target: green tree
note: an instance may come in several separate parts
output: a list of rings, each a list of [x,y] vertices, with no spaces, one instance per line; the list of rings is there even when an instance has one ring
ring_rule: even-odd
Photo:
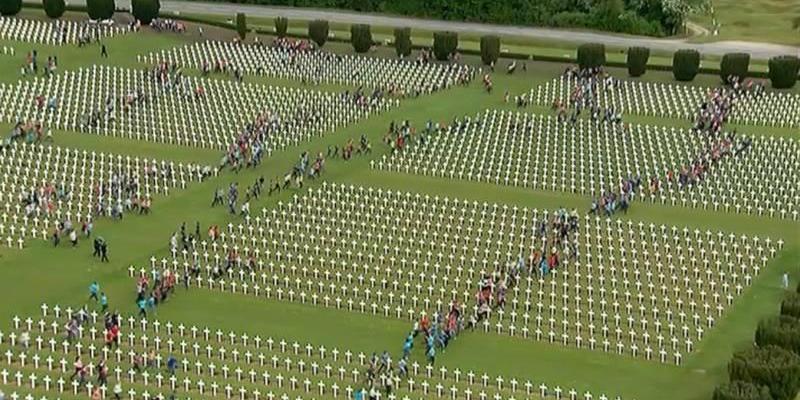
[[[730,380],[738,380],[750,382],[756,385],[763,385],[769,387],[770,393],[774,400],[794,400],[800,386],[800,356],[792,352],[777,346],[770,345],[763,347],[758,347],[735,353],[728,367]]]
[[[769,75],[773,88],[780,89],[787,89],[795,86],[800,71],[800,60],[798,57],[790,55],[772,57],[769,61]],[[799,317],[800,315],[795,315]]]
[[[160,3],[156,0],[132,0],[131,4],[132,6],[132,15],[143,24],[149,24],[153,20],[157,18],[160,10]]]
[[[244,13],[237,13],[235,21],[236,21],[236,30],[239,37],[242,41],[246,38],[247,30],[247,24],[246,17]]]
[[[499,37],[495,35],[487,35],[481,37],[480,45],[481,57],[484,64],[488,65],[496,62],[500,54],[500,48],[501,46]]]
[[[412,50],[411,33],[410,28],[406,27],[400,28],[394,28],[394,43],[397,55],[400,57],[406,57],[410,55]]]
[[[373,43],[370,26],[365,24],[355,24],[351,26],[351,43],[356,53],[365,53],[372,47]]]
[[[638,77],[644,75],[646,71],[650,53],[650,49],[645,47],[632,47],[628,49],[627,56],[627,66],[630,77]]]
[[[47,16],[54,19],[60,18],[64,14],[66,5],[64,0],[43,0],[43,8]]]
[[[781,305],[781,315],[789,316],[797,318],[800,318],[800,287],[798,287],[798,293],[791,294],[784,299]]]
[[[776,316],[771,318],[767,318],[760,321],[755,334],[755,341],[758,346],[763,347],[770,345],[774,345],[793,352],[800,355],[800,320],[790,316]]]
[[[103,20],[112,18],[115,10],[114,0],[86,0],[87,12],[90,19],[95,20]]]
[[[448,31],[444,32],[440,31],[434,33],[433,51],[436,58],[441,61],[446,61],[457,50],[458,44],[458,37],[457,33]]]
[[[327,41],[329,33],[329,24],[327,20],[314,20],[309,22],[308,27],[308,35],[318,46],[322,47]]]
[[[288,28],[288,19],[284,17],[277,17],[274,21],[275,26],[275,30],[276,36],[280,38],[284,38],[287,34]]]
[[[577,61],[580,69],[600,67],[606,64],[605,48],[603,44],[597,43],[587,43],[579,46],[577,50]]]
[[[772,400],[769,390],[766,386],[753,385],[753,383],[744,381],[732,381],[732,382],[720,385],[715,390],[713,396],[713,400]]]
[[[22,7],[22,0],[0,0],[0,14],[4,16],[11,16],[15,15],[19,13]]]
[[[723,81],[727,82],[730,76],[734,76],[741,80],[743,80],[747,75],[749,67],[750,57],[749,53],[728,53],[723,56],[720,65],[720,74]]]
[[[699,71],[700,59],[700,54],[696,50],[690,49],[683,49],[675,52],[673,56],[673,74],[676,80],[681,81],[691,81],[695,78]]]

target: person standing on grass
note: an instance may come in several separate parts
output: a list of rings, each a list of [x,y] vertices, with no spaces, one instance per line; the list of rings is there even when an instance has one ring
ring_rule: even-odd
[[[167,367],[169,372],[171,376],[174,376],[176,371],[178,362],[176,358],[171,354],[170,355],[167,361]]]
[[[94,281],[89,285],[89,290],[90,294],[89,299],[92,300],[98,301],[99,300],[98,296],[99,292],[99,284],[95,281]]]
[[[70,231],[69,235],[69,239],[73,247],[77,246],[78,240],[77,233],[78,232],[74,229]]]
[[[80,356],[76,356],[75,360],[73,364],[74,368],[74,373],[70,376],[69,380],[71,381],[75,379],[74,378],[79,376],[84,368],[83,363]]]
[[[147,300],[143,297],[137,301],[137,306],[139,311],[138,315],[146,318],[147,316]]]
[[[107,243],[104,239],[100,244],[101,262],[109,262],[109,260],[107,256]]]
[[[108,58],[108,54],[107,49],[105,44],[101,44],[101,57],[104,58]]]
[[[121,400],[121,395],[123,391],[121,384],[118,380],[113,387],[113,391],[114,399],[117,400]]]
[[[106,312],[108,309],[108,300],[106,295],[103,291],[100,296],[101,312]]]

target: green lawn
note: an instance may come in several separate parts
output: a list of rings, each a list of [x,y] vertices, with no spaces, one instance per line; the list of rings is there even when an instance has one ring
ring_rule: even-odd
[[[745,1],[729,0],[710,0],[713,11],[692,17],[692,21],[696,22],[713,33],[716,21],[718,29],[718,35],[698,36],[693,40],[704,41],[738,40],[776,43],[796,46],[800,45],[800,30],[793,27],[793,21],[800,17],[800,2],[789,0],[749,0]]]
[[[238,223],[221,208],[210,208],[213,190],[235,181],[247,186],[261,175],[271,178],[287,171],[302,151],[318,152],[364,133],[369,136],[375,149],[372,154],[347,162],[339,160],[330,161],[323,180],[396,189],[537,208],[588,207],[588,199],[577,195],[381,172],[369,169],[369,162],[387,152],[379,142],[391,120],[409,120],[419,126],[429,119],[446,121],[455,116],[472,115],[488,108],[506,107],[501,99],[506,89],[513,94],[526,92],[535,85],[551,79],[563,70],[565,65],[531,62],[526,73],[494,75],[494,94],[484,94],[479,79],[467,88],[459,87],[418,99],[403,101],[401,106],[298,147],[277,152],[255,170],[227,173],[155,201],[152,216],[126,216],[123,221],[98,220],[95,230],[109,241],[110,264],[101,264],[91,257],[91,244],[82,242],[78,248],[54,247],[44,241],[33,242],[24,250],[0,248],[0,292],[5,300],[0,308],[0,327],[7,327],[11,317],[37,314],[40,303],[79,305],[86,301],[88,284],[96,279],[110,297],[112,308],[133,313],[134,283],[126,272],[130,265],[148,265],[151,256],[167,253],[169,237],[184,221],[187,226]],[[781,295],[778,276],[788,270],[795,284],[800,278],[796,263],[800,256],[800,226],[797,222],[637,203],[624,218],[649,223],[684,226],[785,239],[786,247],[761,275],[680,367],[504,336],[466,333],[458,338],[441,358],[443,365],[533,379],[539,382],[630,399],[651,400],[708,400],[715,385],[725,380],[727,363],[733,351],[750,346],[757,321],[764,316],[776,314]],[[228,294],[213,294],[203,290],[180,293],[156,311],[159,318],[190,324],[206,325],[368,352],[385,350],[398,352],[410,325],[405,321]],[[0,79],[6,83],[16,81],[24,52],[35,47],[43,56],[58,55],[61,71],[99,63],[137,67],[135,55],[184,43],[180,36],[138,33],[107,40],[111,57],[101,61],[98,48],[54,47],[5,42],[18,50],[15,62],[0,57]],[[214,163],[220,156],[212,151],[182,148],[67,132],[56,132],[56,144],[84,149],[182,161]],[[292,190],[251,204],[254,210],[284,202],[300,191]],[[741,126],[739,131],[796,137],[797,131]],[[688,126],[687,122],[635,117],[636,122]],[[671,81],[671,73],[648,72],[644,80]],[[714,85],[719,81],[717,76],[699,76],[695,84]],[[349,52],[347,44],[332,44],[333,49]],[[265,83],[282,84],[286,82],[247,78]],[[375,55],[385,55],[392,51],[384,48]],[[615,75],[624,76],[624,71],[612,70]]]

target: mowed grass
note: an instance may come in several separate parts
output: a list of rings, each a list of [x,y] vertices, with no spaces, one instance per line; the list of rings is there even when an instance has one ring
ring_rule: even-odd
[[[400,107],[293,148],[277,152],[255,171],[227,172],[165,198],[157,197],[151,217],[127,216],[120,222],[98,220],[95,231],[108,240],[111,263],[101,264],[91,257],[91,245],[84,241],[76,248],[58,247],[42,241],[33,242],[24,250],[0,248],[0,292],[5,300],[0,307],[1,328],[14,315],[26,316],[37,313],[42,303],[78,306],[86,302],[88,284],[96,279],[110,297],[111,307],[126,312],[134,312],[134,281],[127,276],[129,265],[148,266],[150,257],[166,254],[170,235],[184,221],[191,230],[198,220],[203,231],[211,224],[239,224],[239,218],[229,216],[223,208],[209,208],[213,190],[235,181],[245,187],[262,175],[268,179],[286,173],[304,149],[313,153],[365,133],[372,139],[373,154],[349,161],[329,160],[323,180],[537,208],[576,207],[582,210],[588,206],[588,198],[570,194],[373,171],[368,163],[386,152],[380,141],[391,120],[408,120],[419,126],[429,119],[448,123],[454,116],[473,115],[487,108],[508,107],[502,99],[505,90],[517,95],[558,75],[565,65],[529,62],[527,73],[494,74],[495,91],[488,96],[478,81],[467,87],[460,87],[418,99],[403,101]],[[779,276],[789,270],[795,283],[800,277],[795,264],[800,257],[800,226],[796,222],[637,203],[624,219],[785,239],[786,247],[724,317],[680,367],[517,338],[479,333],[463,333],[440,358],[449,368],[472,369],[521,378],[576,390],[640,400],[683,399],[694,400],[709,399],[714,386],[726,378],[726,365],[733,351],[750,346],[756,323],[761,317],[776,314],[781,295]],[[204,290],[179,292],[155,312],[159,318],[190,324],[228,329],[366,352],[389,350],[397,355],[410,322],[239,295],[214,294]],[[58,54],[62,70],[100,63],[137,67],[136,54],[184,43],[183,37],[143,32],[107,40],[111,58],[100,60],[98,48],[50,47],[4,42],[15,46],[21,64],[22,49],[38,48],[43,57]],[[220,155],[208,150],[177,147],[68,132],[56,132],[56,144],[90,150],[216,164]],[[251,204],[253,210],[271,206],[305,192],[293,189]],[[7,74],[19,68],[0,58],[0,75],[7,84],[18,78]],[[688,126],[688,122],[636,117],[635,122]],[[671,73],[648,72],[644,80],[671,81]],[[695,84],[715,85],[719,77],[700,76]],[[262,78],[247,78],[252,81],[273,84],[291,84]],[[768,134],[797,135],[789,130],[768,130]],[[763,133],[763,128],[743,128],[739,132]],[[349,52],[347,45],[337,43],[330,48]],[[389,55],[390,51],[383,49],[374,56]],[[626,72],[612,69],[612,73],[623,77]],[[335,85],[321,89],[339,90]]]
[[[800,29],[793,27],[793,22],[796,18],[800,18],[800,2],[793,0],[710,0],[714,11],[714,16],[721,25],[718,36],[698,36],[693,40],[708,41],[735,40],[776,43],[796,46],[800,45]],[[692,21],[696,22],[713,32],[712,14],[693,16]]]

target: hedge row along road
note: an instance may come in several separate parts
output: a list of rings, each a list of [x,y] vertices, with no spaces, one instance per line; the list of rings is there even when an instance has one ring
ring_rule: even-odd
[[[223,15],[233,17],[238,11],[253,17],[272,17],[283,16],[290,19],[301,20],[325,19],[334,22],[350,24],[368,24],[376,26],[405,27],[435,31],[444,30],[480,34],[493,34],[501,36],[513,36],[580,43],[589,42],[599,42],[611,47],[647,46],[654,50],[673,52],[679,49],[694,48],[702,54],[719,55],[734,52],[749,52],[753,58],[764,59],[779,55],[800,55],[800,47],[754,42],[732,41],[724,41],[708,43],[689,43],[682,39],[659,39],[647,37],[625,36],[595,32],[529,27],[432,20],[345,11],[240,4],[161,0],[161,12],[177,12],[191,14]],[[130,0],[116,0],[117,8],[130,9]],[[70,0],[69,5],[85,5],[86,0]]]

